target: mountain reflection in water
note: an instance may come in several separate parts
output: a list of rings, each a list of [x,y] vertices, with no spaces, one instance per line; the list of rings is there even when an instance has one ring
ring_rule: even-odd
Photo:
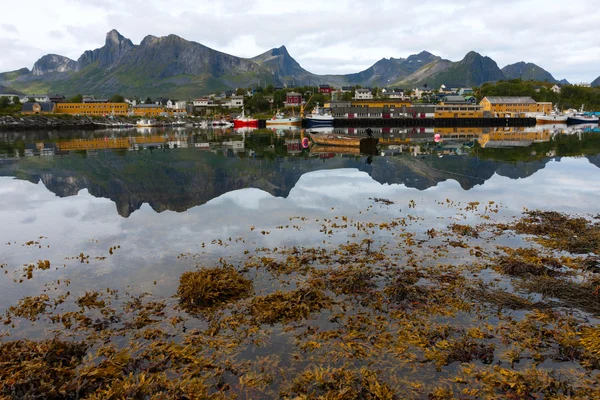
[[[600,166],[600,134],[592,127],[583,126],[567,131],[565,127],[492,129],[482,128],[381,128],[373,130],[380,140],[378,156],[369,158],[355,151],[311,150],[302,147],[303,130],[256,131],[202,131],[185,129],[127,133],[111,132],[38,132],[3,134],[0,140],[25,147],[25,152],[37,151],[35,156],[4,160],[0,165],[0,176],[13,177],[35,183],[42,182],[48,190],[61,197],[77,195],[82,189],[87,189],[92,196],[112,199],[121,217],[128,217],[146,202],[157,212],[168,210],[182,212],[232,191],[247,188],[256,188],[277,197],[287,197],[304,174],[325,169],[351,168],[368,173],[379,184],[397,184],[423,191],[447,180],[455,180],[465,191],[484,184],[496,174],[511,179],[529,178],[552,161],[560,161],[562,156],[585,156],[594,166]],[[103,149],[102,146],[132,146],[131,151],[124,149]],[[80,150],[65,152],[65,148]],[[363,130],[349,131],[360,134]]]

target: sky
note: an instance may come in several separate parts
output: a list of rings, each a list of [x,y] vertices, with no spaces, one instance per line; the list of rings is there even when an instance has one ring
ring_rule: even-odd
[[[24,67],[31,68],[37,59],[48,53],[60,54],[76,60],[84,51],[102,47],[107,31],[115,29],[138,45],[146,35],[163,36],[174,34],[220,51],[242,57],[252,57],[283,44],[304,69],[317,74],[342,74],[363,71],[382,58],[403,58],[424,50],[453,61],[460,61],[471,49],[494,59],[500,67],[520,61],[533,62],[550,72],[557,79],[566,79],[573,83],[590,82],[600,75],[600,5],[598,0],[474,0],[467,2],[454,2],[446,0],[331,0],[325,1],[255,0],[181,0],[172,3],[163,0],[30,0],[21,6],[4,7],[0,16],[0,71],[9,71]]]

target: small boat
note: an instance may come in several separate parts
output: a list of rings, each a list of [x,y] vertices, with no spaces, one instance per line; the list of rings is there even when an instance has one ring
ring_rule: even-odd
[[[317,103],[311,114],[306,117],[307,125],[309,127],[329,126],[333,126],[334,118],[331,113],[326,113],[319,109],[319,103]]]
[[[569,115],[568,118],[567,123],[572,124],[583,124],[581,123],[590,124],[599,124],[599,117],[590,113],[585,113],[583,104],[579,111]]]
[[[257,119],[250,117],[246,117],[245,114],[244,108],[242,108],[242,114],[237,118],[233,120],[233,126],[236,128],[247,127],[251,127],[258,128],[258,119]]]
[[[337,134],[324,134],[310,133],[310,137],[315,144],[323,146],[334,146],[351,147],[376,146],[380,140],[372,136],[341,135]]]
[[[300,126],[302,123],[302,119],[298,117],[285,117],[283,113],[277,113],[274,117],[266,121],[266,126]]]

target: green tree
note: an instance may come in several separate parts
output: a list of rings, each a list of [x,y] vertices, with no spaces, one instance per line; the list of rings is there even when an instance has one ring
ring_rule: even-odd
[[[153,102],[151,98],[149,97],[148,96],[144,102],[146,104],[152,104]]]
[[[340,101],[351,101],[352,99],[352,92],[344,92],[340,97]]]
[[[27,101],[30,102],[35,102],[35,99],[33,97],[29,97]]]
[[[14,105],[20,104],[20,98],[17,96],[13,96],[12,101]]]
[[[83,98],[82,94],[77,94],[69,100],[69,102],[74,103],[81,103],[83,102]]]
[[[0,109],[4,109],[8,107],[10,105],[10,101],[9,97],[6,97],[4,96],[0,98]]]
[[[125,101],[123,96],[118,94],[116,94],[112,96],[109,101],[112,103],[124,103]]]
[[[238,88],[237,90],[236,88],[236,95],[241,96],[245,95],[246,93],[246,89],[242,88]]]

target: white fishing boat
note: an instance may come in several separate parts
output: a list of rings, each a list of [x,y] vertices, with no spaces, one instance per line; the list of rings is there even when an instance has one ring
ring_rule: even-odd
[[[266,126],[301,126],[302,122],[301,118],[292,116],[287,118],[283,113],[278,112],[275,116],[268,120],[266,120]]]
[[[536,116],[536,124],[561,124],[566,123],[568,119],[568,115],[559,112],[556,109],[548,113],[541,114]]]
[[[329,126],[333,126],[334,118],[330,112],[326,112],[322,111],[319,107],[319,103],[317,103],[311,114],[306,117],[307,125],[309,127]]]

